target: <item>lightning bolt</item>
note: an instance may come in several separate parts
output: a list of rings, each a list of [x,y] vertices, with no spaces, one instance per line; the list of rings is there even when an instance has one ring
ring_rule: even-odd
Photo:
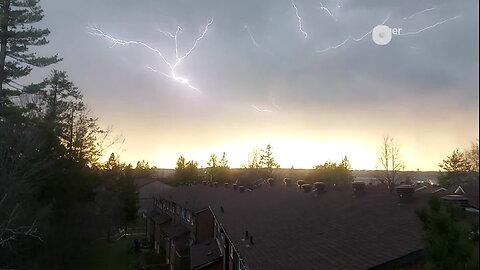
[[[255,47],[256,47],[260,48],[259,44],[258,44],[253,35],[253,34],[249,28],[248,25],[245,25],[244,27],[247,32],[248,33],[251,40]]]
[[[332,49],[336,49],[343,46],[344,45],[350,40],[356,42],[363,40],[364,38],[372,33],[372,31],[370,31],[368,32],[359,38],[356,38],[352,36],[347,37],[344,41],[336,45],[332,46],[330,46],[322,50],[318,50],[315,52],[319,53],[323,53],[328,51]]]
[[[268,110],[270,109],[260,108],[254,105],[252,105],[253,108],[259,112],[264,112],[271,113],[274,111]]]
[[[179,53],[178,38],[183,29],[179,25],[177,28],[175,33],[171,33],[166,31],[159,31],[165,35],[165,36],[174,40],[175,48],[175,61],[169,61],[159,49],[155,48],[148,44],[141,41],[129,40],[124,40],[116,38],[109,34],[104,32],[96,27],[89,27],[90,31],[89,34],[105,38],[112,43],[111,49],[117,45],[125,46],[130,45],[137,45],[157,54],[164,63],[168,66],[169,72],[167,73],[159,71],[149,66],[145,67],[153,72],[158,73],[188,87],[188,88],[201,92],[198,88],[192,85],[187,78],[177,75],[176,69],[196,48],[198,44],[205,36],[213,22],[213,18],[209,19],[209,20],[200,36],[196,39],[191,47],[182,55]]]
[[[413,35],[419,34],[425,31],[433,28],[437,26],[448,22],[459,18],[462,16],[458,15],[457,16],[450,18],[444,20],[436,23],[432,25],[428,26],[417,31],[411,32],[401,33],[398,35],[402,36]]]
[[[323,11],[327,12],[336,22],[337,20],[327,7],[325,7],[320,1],[320,9],[325,10]]]
[[[292,4],[295,10],[296,16],[298,21],[300,33],[301,32],[304,36],[305,41],[308,37],[308,33],[303,30],[302,19],[299,14],[298,9],[295,4],[295,3],[292,2]]]
[[[343,46],[349,41],[358,42],[362,40],[366,37],[370,35],[372,33],[373,29],[371,30],[360,37],[358,38],[352,37],[354,36],[349,36],[342,42],[336,45],[332,46],[330,46],[322,50],[318,50],[315,52],[319,53],[323,53],[333,49],[336,49]],[[389,16],[381,23],[384,24],[390,19],[390,16]]]
[[[431,8],[429,8],[415,13],[409,16],[403,18],[403,20],[407,20],[413,17],[424,13],[427,12],[437,9],[434,7]]]

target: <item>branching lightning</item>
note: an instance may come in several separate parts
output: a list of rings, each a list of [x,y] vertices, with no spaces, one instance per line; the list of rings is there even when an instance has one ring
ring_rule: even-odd
[[[432,11],[436,9],[435,7],[431,7],[433,8],[429,8],[415,13],[409,16],[403,18],[403,20],[406,20],[411,19],[411,18],[424,13],[427,12]]]
[[[322,50],[318,50],[315,52],[319,53],[323,53],[333,49],[336,49],[343,46],[349,41],[359,42],[372,33],[372,30],[371,30],[358,38],[352,37],[354,36],[349,36],[342,42],[336,45],[332,46],[330,46]],[[384,24],[390,19],[390,16],[389,16],[381,23]]]
[[[252,105],[253,108],[259,112],[273,113],[271,112],[274,112],[270,110],[265,108],[260,108],[254,105]]]
[[[342,42],[336,45],[332,46],[330,46],[322,50],[318,50],[315,52],[319,53],[323,53],[328,51],[332,49],[336,49],[343,46],[344,45],[350,40],[356,42],[363,40],[364,38],[372,33],[372,31],[370,31],[368,32],[359,38],[356,38],[352,36],[350,36]]]
[[[292,2],[293,8],[294,6],[295,11],[299,26],[299,30],[304,36],[305,41],[308,37],[308,33],[303,30],[302,19],[299,14],[298,9],[295,4],[295,3]]]
[[[210,27],[213,23],[213,18],[209,19],[209,20],[200,36],[196,39],[191,47],[182,55],[179,53],[178,38],[180,34],[183,29],[179,25],[177,28],[175,33],[171,33],[166,31],[159,31],[167,37],[174,39],[175,49],[175,60],[172,62],[168,60],[165,56],[160,50],[153,47],[146,43],[140,41],[130,40],[123,40],[116,38],[109,34],[104,32],[96,27],[91,27],[90,30],[91,30],[90,34],[95,36],[99,36],[105,38],[112,43],[111,49],[112,48],[117,45],[123,45],[121,46],[132,45],[138,45],[147,49],[157,54],[161,59],[169,68],[169,72],[167,73],[159,71],[149,66],[145,67],[148,69],[156,73],[161,74],[182,84],[189,88],[200,92],[201,91],[190,83],[188,78],[183,77],[176,74],[176,69],[196,48],[199,42],[204,38]]]
[[[328,8],[326,7],[320,2],[320,9],[321,9],[328,13],[330,17],[331,16],[336,22],[337,20]]]
[[[260,48],[259,44],[258,44],[253,35],[253,34],[249,28],[248,25],[245,25],[244,27],[247,32],[248,33],[251,40],[255,47],[256,47]]]
[[[413,35],[419,34],[425,31],[433,28],[437,26],[448,22],[459,18],[462,16],[458,15],[453,17],[452,17],[436,23],[432,25],[428,26],[417,31],[411,32],[401,33],[398,35],[402,36]]]

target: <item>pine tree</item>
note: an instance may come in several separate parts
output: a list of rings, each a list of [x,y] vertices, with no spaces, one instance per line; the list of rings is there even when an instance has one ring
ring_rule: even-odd
[[[478,246],[478,218],[469,217],[462,209],[455,205],[442,203],[438,197],[431,197],[428,206],[416,210],[416,214],[422,222],[425,231],[426,251],[427,260],[426,269],[460,269],[465,270],[474,269],[478,269],[479,265]]]
[[[450,156],[447,156],[439,166],[444,172],[439,178],[439,184],[443,187],[449,187],[454,185],[458,185],[465,181],[466,176],[469,169],[468,163],[466,159],[464,154],[458,150],[454,150]]]
[[[224,151],[223,153],[219,163],[219,166],[223,168],[229,168],[228,164],[228,160],[226,158],[226,154]]]
[[[35,46],[40,46],[48,44],[46,37],[51,33],[48,29],[41,29],[33,27],[32,24],[39,22],[43,19],[43,11],[39,4],[39,0],[0,0],[0,96],[3,102],[7,101],[8,96],[14,95],[18,95],[23,87],[14,80],[29,75],[34,67],[45,67],[55,63],[61,60],[57,55],[45,57],[39,56],[35,53],[29,52],[30,47]],[[4,84],[10,87],[5,89]]]
[[[210,159],[207,163],[207,166],[210,168],[215,168],[219,165],[218,163],[218,159],[216,154],[212,154],[210,157]]]
[[[261,153],[259,164],[261,168],[266,169],[266,173],[265,177],[272,177],[273,175],[273,169],[281,167],[275,162],[273,155],[272,148],[270,144],[268,144],[265,149],[266,150],[262,150],[262,155]]]

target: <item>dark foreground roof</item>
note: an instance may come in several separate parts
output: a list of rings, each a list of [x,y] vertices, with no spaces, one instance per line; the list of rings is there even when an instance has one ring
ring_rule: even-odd
[[[415,214],[415,208],[426,203],[428,197],[437,187],[430,187],[415,193],[413,201],[402,201],[394,194],[389,192],[385,186],[367,186],[366,193],[361,196],[354,196],[351,190],[341,191],[331,191],[321,194],[298,192],[295,187],[287,188],[279,185],[274,187],[264,186],[255,190],[242,192],[221,186],[216,188],[202,185],[176,188],[162,195],[165,199],[170,200],[195,211],[210,208],[225,230],[229,238],[250,269],[368,269],[380,266],[417,252],[423,248],[421,224]],[[253,238],[254,245],[247,247],[243,240],[246,229]],[[439,192],[438,196],[444,196],[446,192]]]
[[[189,229],[184,226],[180,224],[172,224],[163,230],[167,237],[171,239],[177,238],[190,232]]]
[[[194,269],[206,266],[217,261],[221,260],[222,255],[215,239],[211,239],[205,242],[192,246],[190,250],[191,264],[191,269]]]
[[[198,211],[208,210],[209,206],[217,202],[222,201],[229,198],[230,194],[234,192],[232,187],[226,188],[221,184],[217,187],[211,187],[207,185],[199,184],[198,185],[188,186],[180,186],[168,191],[162,193],[158,195],[159,198],[174,202],[179,205],[194,212],[200,212]]]
[[[236,194],[236,198],[217,203],[212,210],[250,269],[367,269],[401,257],[423,248],[421,226],[413,210],[419,202],[399,203],[399,198],[387,191],[372,187],[362,196],[353,196],[350,190],[341,192],[330,191],[318,196],[313,193],[304,193],[282,187],[265,187],[253,191]],[[247,229],[253,238],[254,245],[247,247],[242,240]]]
[[[171,219],[171,217],[166,214],[157,214],[159,215],[154,215],[152,218],[156,224],[163,224],[170,221]]]

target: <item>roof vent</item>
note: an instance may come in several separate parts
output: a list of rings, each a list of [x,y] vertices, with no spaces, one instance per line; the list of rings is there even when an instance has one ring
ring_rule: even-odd
[[[313,185],[315,192],[318,194],[322,193],[326,191],[326,186],[324,182],[315,182]]]
[[[352,184],[352,186],[354,194],[363,194],[365,192],[366,184],[364,182],[360,181],[353,181]]]
[[[202,184],[205,185],[207,184],[207,181],[202,181]]]
[[[269,186],[274,186],[275,184],[275,179],[273,178],[269,178],[268,177],[267,182]]]
[[[245,191],[245,187],[243,186],[239,186],[238,188],[240,192],[244,192]]]
[[[247,229],[245,232],[245,234],[244,238],[240,239],[243,241],[245,241],[249,239],[249,233]]]
[[[284,181],[284,183],[286,187],[290,187],[292,184],[292,179],[288,178],[285,178]]]
[[[254,244],[253,240],[253,236],[250,236],[249,241],[246,245],[247,248],[253,245]]]
[[[396,186],[396,191],[399,197],[402,198],[409,198],[413,197],[413,195],[415,191],[413,186],[409,185],[401,185],[397,187]]]
[[[237,190],[238,189],[238,185],[236,184],[232,184],[234,190]]]
[[[310,193],[308,192],[312,191],[312,186],[309,184],[302,184],[301,186],[301,190],[305,193]]]
[[[447,195],[442,197],[442,200],[446,201],[444,202],[452,203],[456,204],[462,208],[466,208],[469,207],[469,202],[468,198],[462,195],[455,194],[453,195]]]
[[[224,187],[227,188],[229,187],[229,183],[224,183]]]
[[[306,181],[304,180],[297,180],[297,186],[298,190],[301,190],[301,186],[304,184],[306,184]]]

